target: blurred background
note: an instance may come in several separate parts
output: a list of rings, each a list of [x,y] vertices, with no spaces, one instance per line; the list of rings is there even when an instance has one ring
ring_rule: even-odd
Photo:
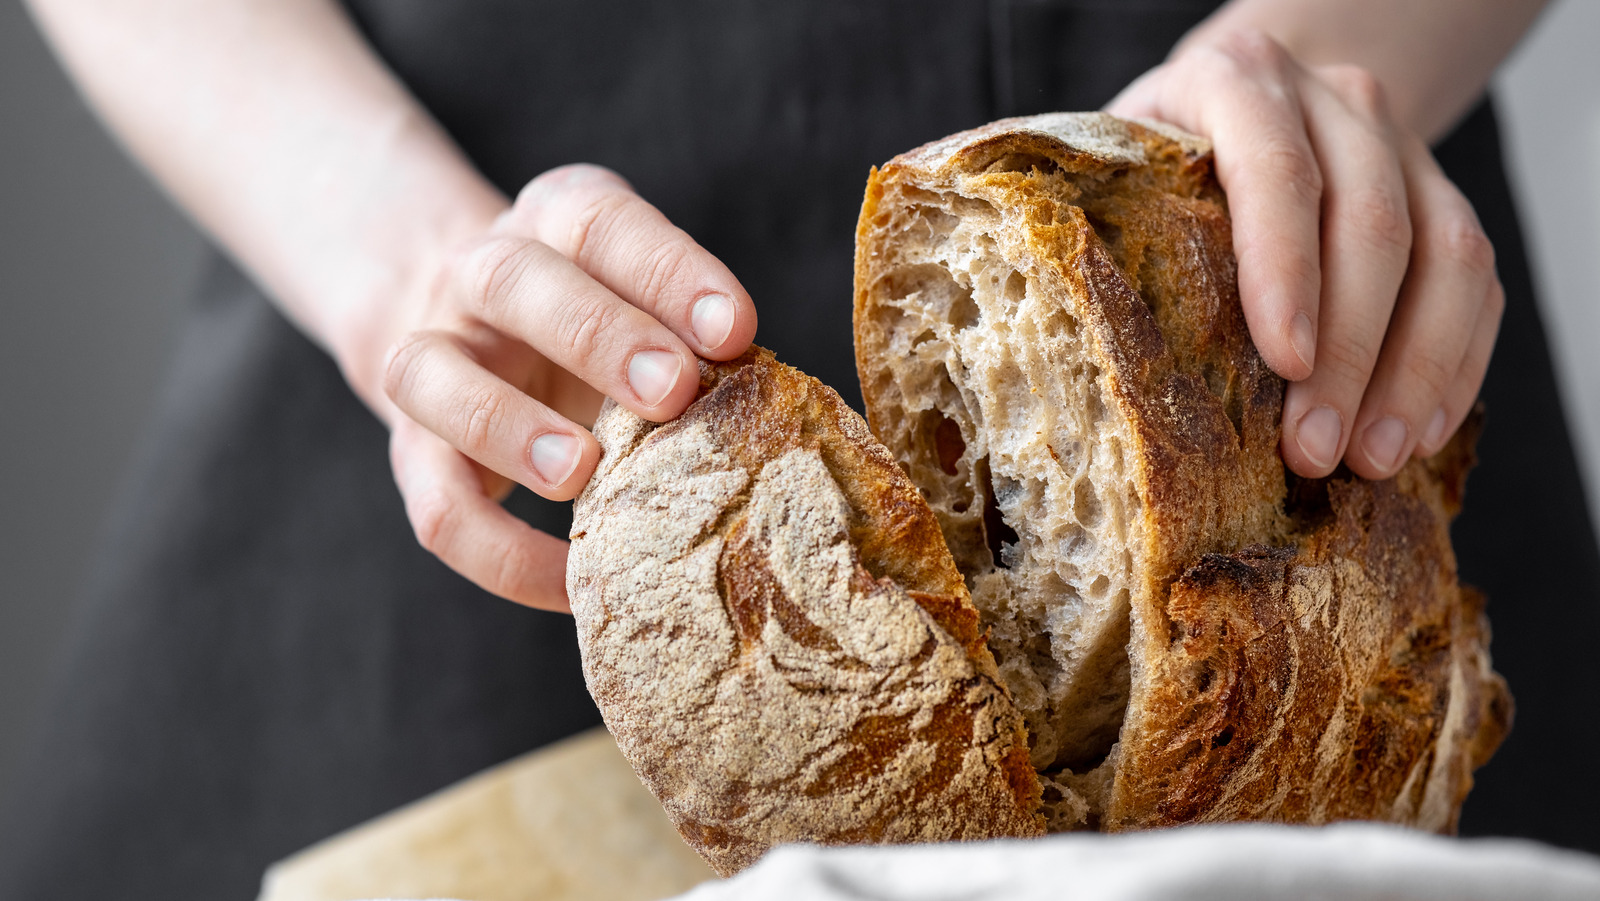
[[[26,740],[74,610],[73,603],[102,515],[154,401],[179,316],[195,288],[205,250],[203,240],[111,142],[67,82],[18,3],[0,2],[0,390],[0,798]],[[1569,420],[1584,468],[1590,511],[1600,512],[1600,303],[1600,62],[1592,47],[1600,28],[1600,4],[1567,0],[1553,4],[1495,82],[1547,330],[1551,337]]]

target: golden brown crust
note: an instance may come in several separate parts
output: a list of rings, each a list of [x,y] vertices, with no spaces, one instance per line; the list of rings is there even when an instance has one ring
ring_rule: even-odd
[[[1482,597],[1458,585],[1447,523],[1460,506],[1478,418],[1431,460],[1410,463],[1393,481],[1287,479],[1276,449],[1284,384],[1258,358],[1239,306],[1227,211],[1205,143],[1164,126],[1084,113],[1002,121],[913,150],[872,173],[858,231],[855,332],[863,393],[877,442],[833,392],[757,349],[732,363],[702,365],[702,394],[680,419],[658,427],[611,406],[596,425],[604,456],[575,511],[568,579],[588,683],[620,747],[689,843],[724,874],[742,868],[780,841],[897,842],[1035,835],[1043,828],[1143,828],[1198,821],[1378,819],[1449,831],[1472,777],[1510,727],[1510,697],[1489,664]]]
[[[857,233],[855,326],[858,368],[870,424],[930,498],[994,637],[995,654],[1034,731],[1035,762],[1049,777],[1052,828],[1131,828],[1200,820],[1377,818],[1449,830],[1471,778],[1509,726],[1510,696],[1489,665],[1481,599],[1457,584],[1447,528],[1460,503],[1478,422],[1473,419],[1444,451],[1387,482],[1287,480],[1277,452],[1283,383],[1259,360],[1239,306],[1227,210],[1205,142],[1165,127],[1088,113],[1000,121],[916,149],[872,172]],[[1118,745],[1092,773],[1095,759],[1075,761],[1098,733],[1073,733],[1071,718],[1104,715],[1075,690],[1040,694],[1051,685],[1116,677],[1075,647],[1093,626],[1103,642],[1116,639],[1115,616],[1124,622],[1128,680]],[[1076,443],[1092,446],[1078,473],[1127,520],[1120,532],[1062,509],[1072,462],[1056,451]],[[960,511],[1004,492],[984,482],[1004,468],[1010,481],[1047,485],[992,526]],[[1050,631],[1051,660],[1005,628],[1037,597],[1053,598],[1028,621],[1034,636],[1073,616],[1064,638]],[[1055,422],[1035,398],[1047,393],[1095,408],[1091,416]],[[1003,426],[1019,420],[1041,422],[1042,466]],[[1092,603],[1102,575],[1128,592],[1126,607]],[[997,548],[996,529],[1018,544],[1005,561],[981,547]]]
[[[828,843],[930,841],[1039,834],[1039,785],[1027,763],[1023,722],[1001,686],[964,586],[931,513],[898,467],[833,391],[757,349],[730,363],[702,365],[702,394],[680,418],[658,427],[611,406],[595,428],[605,453],[598,472],[576,505],[568,579],[587,681],[618,744],[692,846],[725,875],[748,865],[775,843],[800,840]]]
[[[1105,822],[1111,828],[1148,828],[1190,822],[1265,820],[1316,824],[1345,819],[1390,821],[1450,832],[1474,768],[1509,725],[1509,696],[1480,651],[1486,646],[1480,604],[1464,601],[1449,544],[1444,493],[1428,463],[1414,461],[1395,479],[1376,483],[1347,476],[1311,484],[1327,510],[1294,548],[1249,548],[1231,555],[1206,555],[1174,584],[1166,607],[1171,631],[1167,650],[1153,661],[1140,718],[1125,725],[1117,787]],[[1462,461],[1465,435],[1437,459]]]

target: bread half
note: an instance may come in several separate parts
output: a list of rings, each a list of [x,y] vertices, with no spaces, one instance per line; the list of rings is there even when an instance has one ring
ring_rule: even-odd
[[[1446,527],[1458,507],[1475,425],[1432,461],[1412,461],[1395,479],[1373,484],[1348,475],[1308,482],[1287,478],[1277,451],[1283,384],[1256,355],[1239,306],[1227,210],[1206,142],[1166,126],[1089,113],[1005,120],[909,151],[871,174],[857,234],[855,327],[858,367],[870,425],[928,499],[980,612],[1003,680],[1026,719],[1051,829],[1130,828],[1198,821],[1376,819],[1451,830],[1471,777],[1509,728],[1510,696],[1489,665],[1481,599],[1459,587]]]
[[[719,872],[731,875],[780,842],[897,843],[1042,834],[1039,783],[1029,762],[1023,720],[1003,687],[963,581],[929,508],[895,462],[833,390],[757,349],[730,363],[702,364],[700,395],[680,418],[659,426],[609,404],[594,429],[604,451],[598,469],[575,506],[567,580],[588,686],[620,748],[684,837]]]

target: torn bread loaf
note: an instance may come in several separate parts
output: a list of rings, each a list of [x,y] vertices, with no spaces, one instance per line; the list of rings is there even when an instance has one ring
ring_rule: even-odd
[[[1022,718],[1002,687],[965,586],[930,510],[888,453],[833,390],[756,349],[734,362],[702,365],[700,395],[680,418],[659,426],[609,404],[594,429],[604,451],[598,469],[575,506],[567,580],[588,685],[621,749],[685,838],[719,872],[731,875],[780,842],[893,843],[1041,835],[1040,787],[1030,764]]]
[[[1158,124],[1123,121],[1103,114],[1059,114],[997,122],[902,154],[871,175],[857,235],[855,339],[868,421],[931,504],[979,609],[1003,680],[1026,718],[1050,828],[1130,828],[1238,818],[1316,823],[1359,817],[1451,830],[1472,777],[1509,727],[1510,697],[1489,664],[1481,600],[1457,584],[1447,524],[1457,509],[1476,425],[1431,461],[1413,461],[1391,481],[1287,479],[1277,452],[1283,386],[1254,351],[1239,305],[1227,210],[1205,141]]]
[[[1283,384],[1256,355],[1239,308],[1227,212],[1204,142],[1165,127],[1085,113],[1003,121],[911,151],[872,173],[857,235],[855,326],[858,365],[872,433],[829,389],[758,350],[730,363],[703,364],[701,394],[680,419],[658,426],[610,404],[595,427],[603,459],[575,508],[567,581],[589,686],[619,746],[685,837],[719,872],[733,873],[779,842],[866,843],[989,838],[1088,828],[1114,830],[1230,820],[1303,822],[1372,819],[1450,831],[1472,777],[1509,728],[1510,697],[1489,664],[1482,598],[1458,585],[1448,531],[1471,463],[1476,417],[1439,454],[1381,482],[1287,477],[1277,453]]]

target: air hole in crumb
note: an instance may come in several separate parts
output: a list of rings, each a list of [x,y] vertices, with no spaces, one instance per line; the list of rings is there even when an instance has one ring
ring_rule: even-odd
[[[977,305],[969,294],[961,294],[953,300],[950,307],[949,318],[950,323],[960,329],[964,329],[976,325],[980,318],[980,311]]]
[[[1106,247],[1112,251],[1114,257],[1120,257],[1119,253],[1122,236],[1122,228],[1096,216],[1086,214],[1086,219],[1091,229]]]
[[[1234,428],[1236,434],[1243,438],[1242,418],[1243,414],[1243,401],[1242,392],[1236,391],[1230,391],[1224,398],[1224,410],[1225,414]]]
[[[1300,477],[1285,467],[1284,473],[1286,487],[1284,508],[1298,532],[1307,532],[1331,522],[1333,518],[1331,499],[1328,492],[1328,479],[1308,479]]]
[[[1006,299],[1014,302],[1018,302],[1025,298],[1027,283],[1026,278],[1020,273],[1013,271],[1007,276],[1004,284],[1003,295]]]
[[[958,471],[957,466],[966,448],[959,425],[955,421],[942,416],[933,436],[941,470],[949,475],[956,475]]]
[[[994,566],[998,569],[1009,568],[1003,560],[1003,550],[1006,545],[1015,545],[1020,539],[1016,531],[1006,523],[996,497],[997,493],[992,479],[986,478],[988,490],[986,494],[983,520],[986,542],[991,554]],[[987,477],[987,459],[983,468]]]
[[[929,206],[913,207],[914,220],[912,225],[919,225],[926,230],[929,242],[939,243],[953,232],[959,221],[956,217],[941,209]]]
[[[1006,153],[987,166],[985,172],[990,173],[1015,172],[1027,173],[1036,170],[1044,174],[1059,174],[1060,165],[1054,160],[1041,154],[1019,153]]]
[[[1095,577],[1088,588],[1088,592],[1091,597],[1098,599],[1104,597],[1110,585],[1109,580],[1104,574]]]
[[[960,219],[965,220],[993,217],[998,215],[998,211],[994,205],[983,199],[957,195],[951,196],[947,195],[942,198],[950,212]],[[993,241],[985,236],[979,236],[980,245],[987,239],[988,247],[980,246],[979,250],[993,249]]]
[[[1213,749],[1227,746],[1231,742],[1234,732],[1232,725],[1225,728],[1214,737],[1211,743]]]
[[[891,304],[895,301],[902,300],[920,292],[930,292],[937,297],[957,289],[947,270],[933,262],[899,267],[889,272],[874,285],[872,290],[881,299],[880,304]]]
[[[914,349],[934,339],[935,335],[930,329],[924,329],[913,338],[911,346]]]
[[[1082,479],[1074,486],[1073,497],[1073,510],[1074,518],[1081,524],[1088,527],[1098,526],[1102,516],[1102,510],[1099,498],[1093,486],[1088,479]]]
[[[1201,375],[1208,391],[1222,402],[1223,410],[1233,427],[1236,434],[1242,436],[1242,404],[1239,392],[1234,390],[1229,374],[1213,363],[1207,362],[1201,365]]]

